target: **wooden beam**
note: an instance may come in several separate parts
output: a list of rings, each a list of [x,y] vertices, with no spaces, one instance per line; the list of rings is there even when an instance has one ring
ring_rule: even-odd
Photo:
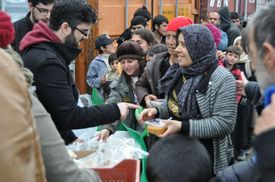
[[[87,89],[86,76],[88,67],[92,59],[97,56],[97,52],[95,49],[95,39],[99,34],[99,30],[98,25],[97,23],[92,25],[90,35],[88,39],[88,40],[83,41],[80,46],[82,50],[81,54],[77,57],[75,64],[75,78],[76,84],[81,94],[82,94],[86,93],[90,91],[90,89]],[[99,8],[98,8],[101,2],[101,0],[88,0],[87,2],[93,7],[96,13],[100,12],[99,11]]]

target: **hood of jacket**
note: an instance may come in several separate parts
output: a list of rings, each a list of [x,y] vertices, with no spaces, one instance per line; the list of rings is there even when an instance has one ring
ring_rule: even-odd
[[[61,41],[53,31],[49,28],[47,24],[41,21],[40,22],[35,24],[33,30],[27,34],[26,35],[22,40],[20,43],[20,48],[18,48],[22,51],[29,51],[26,49],[33,47],[34,47],[42,49],[46,49],[61,57],[65,62],[65,63],[69,65],[79,54],[81,51],[81,49],[70,46],[63,43]]]
[[[230,27],[231,23],[230,12],[228,7],[223,7],[219,10],[220,22],[220,28],[224,31],[226,32]]]
[[[61,41],[55,33],[49,28],[47,24],[41,21],[34,25],[33,30],[27,33],[23,38],[20,43],[19,50],[23,52],[25,50],[32,45],[44,42],[52,42],[61,43]]]

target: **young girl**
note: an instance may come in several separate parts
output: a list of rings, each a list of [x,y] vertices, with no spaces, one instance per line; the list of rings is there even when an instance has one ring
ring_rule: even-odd
[[[119,79],[112,82],[111,86],[111,91],[108,102],[109,103],[127,102],[136,104],[138,103],[136,95],[134,92],[135,84],[138,79],[141,75],[146,64],[143,58],[142,48],[135,42],[126,41],[121,44],[116,52],[118,60],[122,66],[122,73]],[[134,114],[134,110],[131,110],[126,119],[122,122],[129,127],[137,131],[143,131],[143,125],[137,122]],[[99,139],[104,141],[110,134],[115,132],[119,122],[115,123],[106,125],[103,126],[103,130],[100,132]]]

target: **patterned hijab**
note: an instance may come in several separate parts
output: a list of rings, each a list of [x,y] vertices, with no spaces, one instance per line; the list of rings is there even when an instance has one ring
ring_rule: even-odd
[[[201,117],[198,111],[198,105],[195,96],[195,92],[200,81],[205,73],[210,69],[212,65],[216,63],[216,49],[212,34],[210,30],[206,27],[198,24],[194,24],[178,29],[177,36],[182,33],[184,37],[186,47],[188,51],[190,57],[193,63],[189,66],[185,68],[178,66],[171,66],[167,72],[164,76],[159,82],[158,88],[160,93],[168,94],[175,86],[180,78],[181,79],[183,75],[188,78],[181,88],[178,95],[178,103],[181,115],[183,119],[191,119],[189,118],[197,119]]]

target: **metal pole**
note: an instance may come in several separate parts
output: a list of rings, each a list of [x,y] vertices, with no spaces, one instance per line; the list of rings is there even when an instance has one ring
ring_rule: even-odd
[[[248,2],[249,1],[245,0],[245,5],[244,16],[244,20],[247,20],[247,14]]]
[[[125,29],[129,28],[128,27],[128,14],[129,16],[128,11],[128,0],[125,0]]]
[[[159,0],[159,13],[161,16],[163,12],[162,11],[162,7],[163,3],[162,0]]]
[[[178,0],[176,0],[176,13],[175,14],[177,18],[178,15]]]
[[[145,0],[145,5],[148,10],[148,0]]]
[[[154,0],[151,0],[151,15],[153,19],[154,16]]]
[[[239,0],[235,0],[235,5],[236,3],[235,10],[235,11],[239,13]]]

